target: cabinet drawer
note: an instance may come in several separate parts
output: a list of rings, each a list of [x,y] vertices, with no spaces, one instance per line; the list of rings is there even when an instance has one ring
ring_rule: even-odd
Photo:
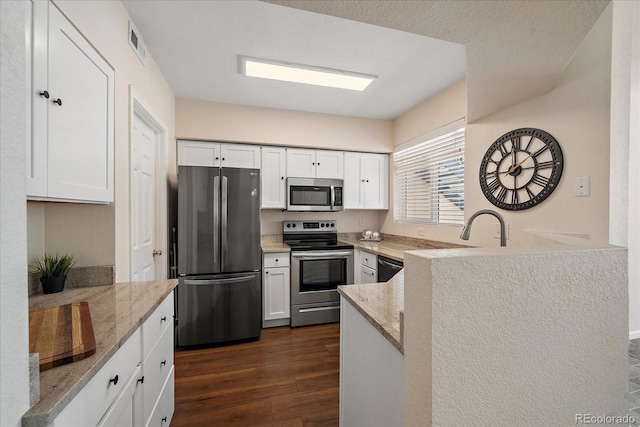
[[[286,267],[290,266],[290,253],[268,253],[264,255],[263,268],[280,267]]]
[[[159,306],[143,324],[141,328],[142,330],[142,359],[144,360],[158,340],[166,327],[173,324],[174,310],[174,295],[172,291]]]
[[[376,283],[377,281],[377,274],[376,270],[373,269],[363,265],[359,268],[361,268],[361,282],[365,284],[368,283]]]
[[[153,410],[153,412],[146,427],[167,427],[170,425],[174,411],[174,370],[172,366],[156,405]]]
[[[362,251],[360,259],[361,259],[361,264],[370,268],[374,270],[378,269],[377,268],[377,255]]]
[[[138,382],[138,375],[141,370],[138,366],[129,380],[123,391],[111,406],[100,421],[97,427],[133,427],[134,423],[133,412],[133,398]]]
[[[136,371],[140,360],[140,330],[136,329],[132,336],[125,342],[60,414],[55,421],[55,426],[83,426],[96,425],[114,400],[125,388]]]
[[[157,402],[161,392],[161,389],[167,378],[173,366],[173,328],[165,328],[165,329],[160,339],[152,350],[142,366],[144,378],[143,389],[143,419],[148,420]]]

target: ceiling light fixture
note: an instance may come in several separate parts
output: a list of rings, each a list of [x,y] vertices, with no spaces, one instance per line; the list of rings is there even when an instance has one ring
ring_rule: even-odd
[[[373,81],[378,78],[377,76],[335,69],[290,63],[289,62],[261,59],[241,56],[240,60],[241,74],[251,77],[263,78],[291,82],[360,91],[364,91],[369,85]]]

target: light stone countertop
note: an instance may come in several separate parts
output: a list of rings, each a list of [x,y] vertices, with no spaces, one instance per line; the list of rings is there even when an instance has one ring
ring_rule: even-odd
[[[402,270],[386,283],[356,284],[339,286],[338,291],[366,319],[396,348],[402,353],[404,352],[401,328],[400,312],[404,310],[404,270]]]
[[[178,279],[144,282],[119,283],[110,285],[74,288],[66,289],[60,293],[46,295],[40,294],[29,298],[29,309],[46,308],[81,301],[88,301],[96,342],[96,353],[86,359],[53,368],[40,373],[40,400],[22,418],[22,427],[47,426],[68,404],[131,335],[150,315],[178,284]]]
[[[468,246],[445,242],[426,240],[393,235],[387,235],[383,234],[383,240],[379,241],[368,241],[362,240],[358,234],[354,233],[339,234],[339,241],[353,245],[357,249],[361,249],[379,255],[385,256],[399,261],[403,261],[405,251],[423,249],[443,249],[468,247]]]
[[[278,235],[261,235],[261,245],[263,253],[273,253],[290,252],[290,247],[283,243],[283,238],[282,233]]]

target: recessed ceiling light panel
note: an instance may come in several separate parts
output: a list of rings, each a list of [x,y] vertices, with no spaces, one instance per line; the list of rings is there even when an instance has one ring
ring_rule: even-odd
[[[378,78],[377,76],[334,69],[270,60],[240,56],[240,61],[241,73],[247,76],[314,85],[360,91],[364,91],[369,85],[373,81]]]

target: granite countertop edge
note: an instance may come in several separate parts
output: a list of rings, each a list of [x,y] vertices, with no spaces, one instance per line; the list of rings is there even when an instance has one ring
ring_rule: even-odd
[[[382,334],[400,353],[404,354],[403,344],[401,343],[400,330],[389,326],[386,326],[381,323],[370,313],[361,306],[358,301],[351,296],[345,288],[353,285],[342,285],[344,286],[339,286],[338,291],[346,300],[350,302],[352,306]],[[372,286],[379,285],[383,285],[386,283],[379,283],[375,284],[367,284]]]
[[[56,418],[82,389],[108,361],[126,341],[150,316],[153,312],[168,295],[174,290],[178,283],[177,279],[160,280],[156,282],[165,282],[167,288],[157,296],[157,300],[153,302],[140,318],[132,322],[127,331],[121,334],[109,348],[100,351],[96,351],[94,363],[83,373],[81,377],[52,404],[42,404],[44,395],[40,395],[40,401],[31,407],[22,417],[22,427],[41,427],[46,426],[53,422]],[[102,286],[92,286],[92,297],[99,298],[100,293],[106,293],[110,287],[131,285],[133,283],[119,283],[115,284]],[[55,387],[48,392],[56,392]],[[57,369],[53,368],[49,371]],[[92,324],[94,320],[92,317]],[[73,301],[63,303],[69,303]]]

